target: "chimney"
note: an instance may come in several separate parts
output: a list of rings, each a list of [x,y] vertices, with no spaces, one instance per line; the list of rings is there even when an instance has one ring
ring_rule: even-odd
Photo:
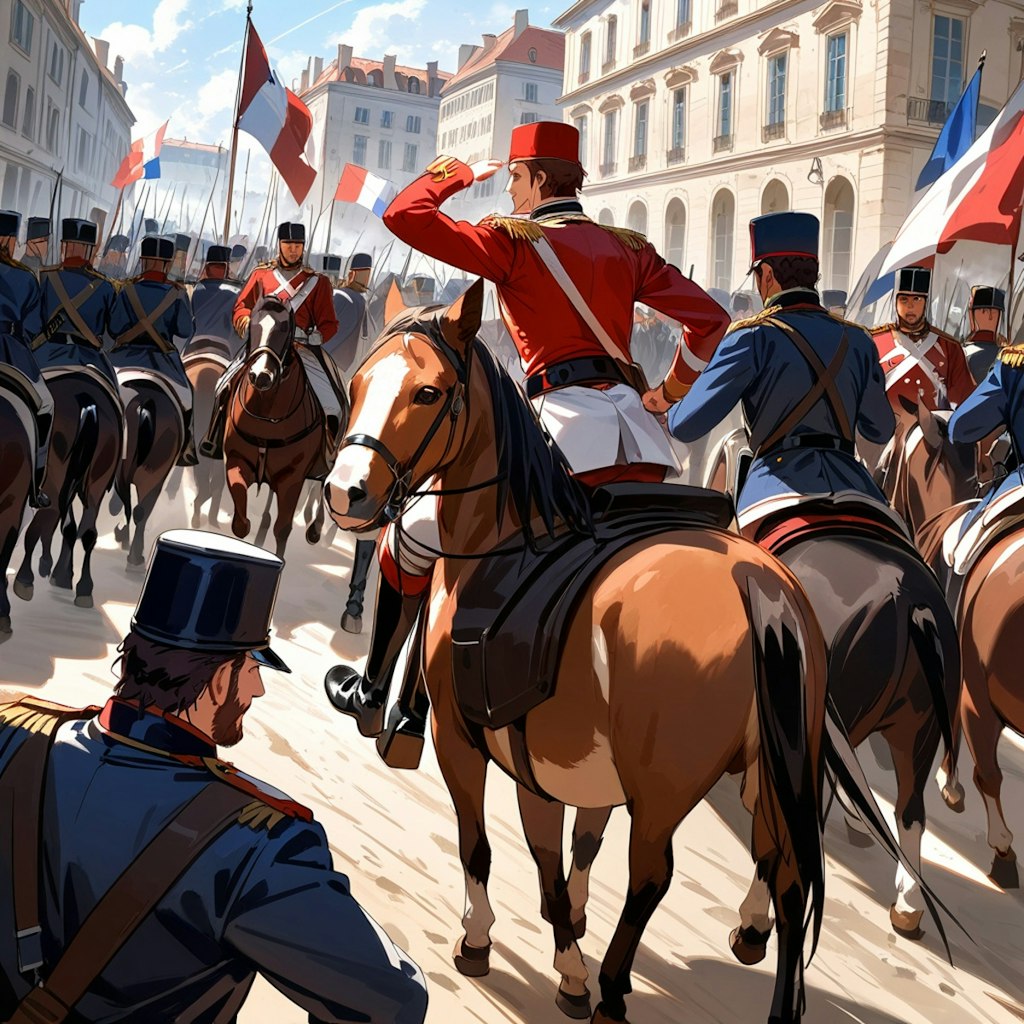
[[[459,49],[458,60],[458,66],[457,70],[461,70],[466,63],[474,54],[479,48],[472,44],[461,44]]]
[[[429,61],[426,66],[428,85],[428,96],[433,97],[439,95],[441,84],[438,79],[438,61]]]
[[[323,57],[316,57],[314,61],[313,74],[313,82],[317,81],[321,76],[323,69]]]
[[[343,71],[351,65],[353,54],[353,50],[351,46],[343,44],[339,44],[338,49],[338,64],[339,80],[341,79]]]
[[[487,33],[482,35],[483,43],[483,49],[485,53],[492,49],[496,42],[496,35],[492,33]]]
[[[109,56],[110,45],[108,41],[93,37],[94,48],[98,61],[103,68],[108,68]]]
[[[515,11],[514,20],[514,38],[517,40],[522,33],[529,25],[529,13],[528,9],[520,9]]]
[[[115,60],[113,72],[114,78],[116,83],[121,84],[123,80],[124,61],[121,56],[117,56]]]
[[[385,54],[383,58],[383,85],[385,89],[394,91],[398,89],[398,85],[395,74],[396,56]]]
[[[302,70],[300,79],[299,88],[299,93],[305,92],[309,84],[309,69],[308,67]]]

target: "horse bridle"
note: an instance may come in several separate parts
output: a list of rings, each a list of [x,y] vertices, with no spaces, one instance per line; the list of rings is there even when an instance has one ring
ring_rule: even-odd
[[[390,521],[397,519],[410,495],[414,470],[447,417],[450,423],[449,436],[443,453],[435,466],[423,478],[431,476],[444,464],[454,441],[458,419],[466,404],[472,346],[469,347],[469,358],[465,359],[446,341],[436,319],[429,321],[414,321],[404,328],[403,333],[411,333],[419,327],[451,364],[456,374],[456,382],[446,389],[444,401],[431,425],[413,455],[404,462],[398,459],[380,439],[367,434],[359,433],[347,435],[339,448],[339,452],[350,446],[365,447],[379,455],[393,476],[394,481],[381,511],[373,522],[383,519]]]

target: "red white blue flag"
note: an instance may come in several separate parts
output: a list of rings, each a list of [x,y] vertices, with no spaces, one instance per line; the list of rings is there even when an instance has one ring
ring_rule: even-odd
[[[165,121],[155,132],[133,142],[128,153],[122,162],[112,182],[113,187],[120,189],[142,178],[153,179],[160,177],[159,155],[166,130],[169,122]]]
[[[376,216],[381,217],[396,194],[396,189],[392,182],[372,174],[362,167],[347,162],[344,168],[335,196],[335,200],[355,203],[373,212]]]

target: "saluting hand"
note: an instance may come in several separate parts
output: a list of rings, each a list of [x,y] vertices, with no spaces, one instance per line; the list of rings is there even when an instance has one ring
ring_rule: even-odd
[[[475,181],[479,182],[484,181],[492,177],[499,170],[504,166],[504,162],[499,160],[488,160],[486,161],[479,161],[470,165],[470,169],[474,176]]]

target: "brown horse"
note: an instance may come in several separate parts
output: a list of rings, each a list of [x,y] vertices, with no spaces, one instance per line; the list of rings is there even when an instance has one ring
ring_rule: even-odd
[[[50,575],[51,585],[71,590],[74,584],[73,551],[76,540],[82,543],[84,558],[76,592],[75,605],[88,608],[93,606],[93,581],[91,575],[91,557],[97,538],[96,522],[104,495],[111,488],[120,458],[122,445],[122,410],[110,390],[84,371],[73,371],[46,379],[54,402],[54,420],[44,490],[51,503],[49,508],[37,510],[25,533],[25,554],[14,583],[15,595],[24,600],[31,600],[34,592],[33,553],[37,543],[42,542],[41,575]],[[51,575],[48,546],[59,523],[62,529],[62,548]],[[77,498],[82,506],[81,518],[76,525],[72,502]]]
[[[232,530],[241,539],[251,532],[247,511],[247,492],[250,485],[267,483],[277,498],[277,518],[273,529],[278,557],[283,557],[302,487],[317,465],[326,444],[324,419],[294,348],[294,315],[291,309],[272,295],[260,299],[251,316],[245,363],[232,383],[224,441],[227,482],[234,506]]]
[[[803,1012],[803,949],[807,930],[820,927],[823,893],[821,794],[826,665],[824,643],[805,596],[789,572],[757,546],[729,532],[702,528],[675,530],[631,546],[604,566],[570,618],[553,696],[528,714],[525,725],[531,770],[550,801],[530,790],[511,754],[509,731],[475,728],[462,716],[453,687],[452,622],[465,576],[496,548],[526,541],[559,523],[584,528],[588,505],[557,449],[547,443],[521,392],[478,339],[483,289],[478,283],[451,306],[414,310],[394,319],[353,380],[352,432],[340,452],[326,491],[332,515],[343,529],[377,526],[404,496],[433,477],[444,496],[440,511],[441,559],[436,566],[426,613],[424,670],[438,759],[456,809],[468,901],[454,962],[465,974],[486,974],[494,916],[486,892],[491,859],[484,818],[485,776],[491,759],[519,783],[519,802],[526,839],[538,867],[545,912],[553,927],[560,1007],[574,1017],[589,1014],[587,972],[577,943],[586,891],[584,871],[594,853],[580,848],[568,881],[563,874],[561,830],[565,805],[592,810],[591,848],[611,806],[625,804],[631,815],[628,891],[621,917],[600,972],[601,999],[592,1021],[624,1021],[633,961],[647,924],[669,886],[673,866],[672,837],[678,826],[725,772],[744,773],[744,801],[754,816],[753,856],[774,900],[780,954],[770,1022],[796,1022]]]
[[[208,348],[190,353],[187,347],[183,357],[186,374],[194,392],[193,423],[208,423],[212,412],[216,384],[226,369],[231,353],[221,359]],[[200,458],[198,464],[192,469],[196,490],[191,519],[192,528],[199,528],[201,524],[201,510],[204,503],[209,501],[208,522],[211,527],[216,528],[225,484],[225,475],[220,464],[206,458]],[[203,338],[205,345],[211,345],[220,339]]]
[[[0,379],[0,479],[3,483],[0,487],[0,644],[12,635],[11,612],[7,583],[7,569],[15,548],[30,490],[33,484],[33,455],[32,438],[29,433],[34,412],[27,398],[10,389]]]
[[[957,746],[962,732],[975,763],[974,781],[984,801],[988,821],[987,840],[994,854],[989,877],[1004,889],[1019,887],[1019,875],[1010,832],[1001,805],[1002,774],[997,757],[997,746],[1004,727],[1024,735],[1024,692],[1020,671],[1021,636],[1024,629],[1024,533],[1019,526],[990,546],[953,590],[957,597],[957,622],[961,640],[963,678],[954,741]],[[948,574],[941,552],[943,534],[978,492],[974,471],[976,446],[955,444],[949,441],[946,418],[920,409],[921,439],[907,465],[905,492],[901,499],[914,523],[922,549],[932,564]],[[944,760],[939,779],[944,800],[953,811],[963,811],[965,793],[957,778],[955,756]]]
[[[181,452],[184,441],[183,424],[176,400],[158,384],[144,379],[133,379],[122,389],[132,393],[125,410],[126,426],[126,446],[115,479],[115,491],[124,507],[126,521],[124,527],[115,530],[115,535],[127,552],[127,569],[131,572],[144,572],[147,552],[145,544],[145,528],[169,475]],[[131,490],[134,485],[138,501],[133,510]],[[134,521],[135,531],[131,536],[131,526]]]

